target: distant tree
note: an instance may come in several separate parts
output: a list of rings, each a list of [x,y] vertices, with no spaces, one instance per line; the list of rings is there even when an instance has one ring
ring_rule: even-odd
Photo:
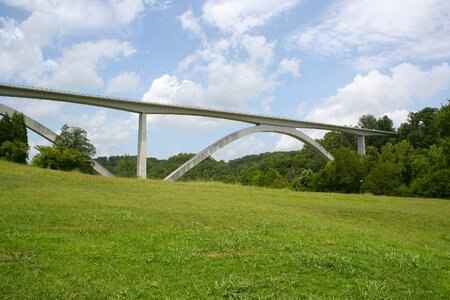
[[[114,174],[115,174],[122,177],[135,177],[136,175],[136,171],[137,165],[136,158],[128,155],[123,155],[119,160],[118,159],[114,168]]]
[[[296,180],[295,179],[291,186],[294,190],[305,191],[311,190],[312,188],[312,184],[314,173],[312,170],[308,169],[304,170],[303,170]]]
[[[359,118],[358,124],[357,126],[361,128],[372,129],[377,129],[378,127],[377,118],[376,120],[375,116],[368,114],[370,115],[364,115]]]
[[[357,145],[357,140],[356,136],[350,134],[338,132],[327,132],[323,138],[319,140],[319,142],[323,147],[329,151],[329,152],[334,153],[334,151],[341,148],[356,149]]]
[[[386,115],[382,117],[377,119],[372,115],[364,115],[360,118],[357,126],[361,128],[365,128],[369,129],[385,131],[394,132],[393,121]],[[392,142],[396,140],[391,137],[375,136],[377,137],[367,136],[366,139],[366,146],[373,146],[380,150],[383,145],[390,141]]]
[[[251,181],[251,185],[256,186],[260,186],[260,187],[264,186],[265,182],[265,178],[264,173],[260,170],[258,169],[253,173]]]
[[[276,169],[272,168],[270,168],[266,174],[264,176],[263,182],[263,186],[274,188],[283,188],[288,186],[288,184],[286,180]]]

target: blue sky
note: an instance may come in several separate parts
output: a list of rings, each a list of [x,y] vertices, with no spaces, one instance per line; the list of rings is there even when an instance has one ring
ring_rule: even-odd
[[[5,0],[0,2],[0,81],[5,82],[156,102],[216,108],[345,125],[355,125],[361,115],[372,114],[378,117],[388,114],[397,126],[406,119],[408,111],[416,111],[426,106],[438,107],[450,97],[450,2],[446,0],[338,0],[334,1],[292,0],[223,0],[189,1],[162,0],[58,1]],[[1,102],[27,114],[57,132],[64,123],[85,128],[99,155],[136,154],[137,118],[135,114],[94,107],[37,100],[0,98]],[[148,155],[163,158],[182,152],[197,152],[218,139],[248,124],[213,119],[179,116],[148,116]],[[302,145],[289,137],[267,133],[253,135],[235,142],[217,153],[214,157],[226,160],[253,153],[300,149]],[[30,145],[47,144],[40,136],[29,133]],[[323,136],[323,131],[304,131],[316,138]]]

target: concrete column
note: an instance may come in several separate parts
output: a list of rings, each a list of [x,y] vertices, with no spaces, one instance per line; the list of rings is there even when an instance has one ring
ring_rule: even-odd
[[[137,177],[141,179],[146,179],[147,173],[146,171],[147,167],[146,154],[147,156],[147,133],[146,114],[144,113],[140,113],[139,116],[138,142],[137,168]]]
[[[367,154],[366,153],[365,140],[365,136],[361,135],[359,136],[358,137],[358,153],[362,154],[363,155]]]

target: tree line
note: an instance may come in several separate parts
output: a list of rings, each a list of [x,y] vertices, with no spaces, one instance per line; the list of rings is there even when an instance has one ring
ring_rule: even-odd
[[[450,108],[448,103],[440,108],[427,107],[418,112],[411,112],[406,122],[401,124],[396,131],[391,120],[387,115],[377,119],[372,115],[361,116],[357,126],[363,128],[397,132],[397,137],[366,137],[366,155],[357,154],[357,139],[355,135],[337,132],[329,132],[319,141],[336,159],[327,163],[306,145],[299,151],[266,153],[251,155],[225,162],[216,160],[210,157],[192,169],[178,180],[187,181],[214,181],[275,188],[289,188],[301,191],[338,192],[347,193],[372,193],[378,195],[413,196],[450,198]],[[182,153],[166,159],[147,158],[148,178],[162,179],[195,154]],[[122,155],[124,156],[97,157],[97,161],[118,176],[134,177],[136,173],[136,156]]]

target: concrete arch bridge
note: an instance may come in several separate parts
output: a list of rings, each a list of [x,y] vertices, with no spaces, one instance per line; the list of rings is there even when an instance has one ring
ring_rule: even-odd
[[[84,94],[0,83],[0,96],[19,98],[39,99],[82,104],[126,111],[139,114],[137,172],[137,178],[146,178],[147,127],[146,122],[146,114],[189,115],[225,119],[253,124],[253,126],[239,130],[223,138],[204,149],[164,179],[169,180],[175,180],[215,152],[232,142],[249,134],[260,132],[275,132],[291,136],[307,144],[326,160],[332,160],[333,156],[313,139],[296,128],[319,129],[349,133],[358,136],[358,152],[365,154],[365,136],[390,136],[396,134],[392,132],[312,122],[269,116],[195,107],[163,104]],[[41,124],[39,130],[32,129],[44,137],[50,130]],[[27,117],[30,123],[37,122]],[[8,108],[3,105],[3,109]]]

